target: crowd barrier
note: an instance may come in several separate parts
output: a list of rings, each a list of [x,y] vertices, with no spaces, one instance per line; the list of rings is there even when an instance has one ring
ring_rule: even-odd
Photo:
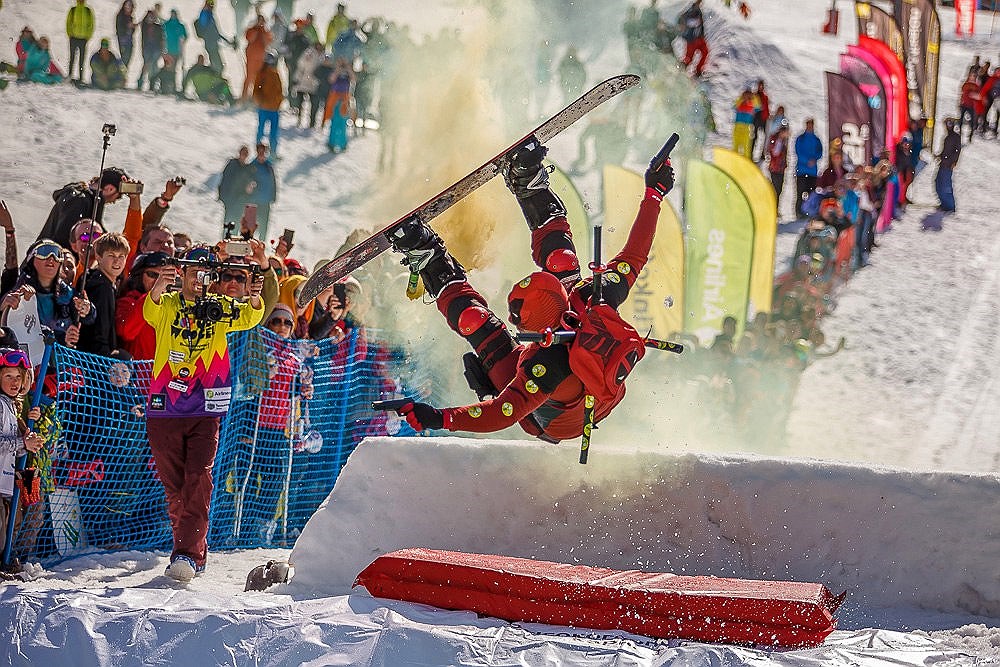
[[[372,330],[354,329],[341,341],[288,340],[260,327],[229,335],[233,400],[222,424],[214,471],[215,486],[210,513],[210,550],[292,545],[307,520],[329,493],[353,448],[368,435],[413,435],[409,425],[392,414],[371,412],[371,400],[403,396],[428,398],[431,381],[400,349],[384,344]],[[162,490],[146,437],[145,409],[151,370],[151,361],[120,361],[56,346],[56,400],[45,407],[36,428],[45,437],[46,446],[36,462],[41,478],[41,501],[26,508],[14,542],[19,559],[49,563],[90,551],[169,550],[173,541]]]

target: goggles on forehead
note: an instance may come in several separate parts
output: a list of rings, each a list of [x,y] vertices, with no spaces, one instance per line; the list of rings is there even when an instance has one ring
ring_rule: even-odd
[[[25,369],[30,369],[31,367],[28,357],[25,352],[18,350],[5,350],[0,357],[3,367],[21,367]]]

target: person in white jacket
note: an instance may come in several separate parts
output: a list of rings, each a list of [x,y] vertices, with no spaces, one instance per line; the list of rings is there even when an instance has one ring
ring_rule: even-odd
[[[15,464],[18,457],[30,452],[35,453],[42,447],[43,441],[41,436],[28,430],[20,415],[24,395],[30,386],[30,363],[26,354],[22,350],[10,348],[0,348],[0,544],[5,544],[9,513],[16,510],[11,504],[15,483]]]
[[[308,97],[310,108],[309,114],[310,126],[314,128],[317,110],[325,104],[325,99],[317,100],[317,91],[320,82],[316,74],[316,68],[323,62],[324,56],[323,44],[317,42],[310,48],[304,51],[299,60],[293,78],[291,90],[294,107],[297,111],[297,126],[301,126],[304,101]]]

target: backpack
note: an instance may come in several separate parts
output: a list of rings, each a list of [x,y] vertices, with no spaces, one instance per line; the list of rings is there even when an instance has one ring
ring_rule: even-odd
[[[195,35],[199,38],[204,39],[205,35],[203,33],[203,27],[202,29],[203,24],[200,17],[194,22],[194,29]]]
[[[569,347],[569,363],[571,369],[584,385],[588,394],[592,396],[607,409],[617,404],[625,395],[624,381],[645,353],[644,340],[632,326],[622,318],[612,306],[602,303],[591,306],[580,315],[581,323]]]

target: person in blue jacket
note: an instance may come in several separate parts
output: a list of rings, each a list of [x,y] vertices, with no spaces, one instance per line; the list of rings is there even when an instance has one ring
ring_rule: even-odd
[[[796,171],[796,198],[795,209],[797,216],[801,217],[805,215],[802,207],[807,197],[815,188],[817,183],[819,162],[823,155],[823,147],[821,141],[814,132],[814,121],[811,117],[805,120],[805,131],[795,139]]]

